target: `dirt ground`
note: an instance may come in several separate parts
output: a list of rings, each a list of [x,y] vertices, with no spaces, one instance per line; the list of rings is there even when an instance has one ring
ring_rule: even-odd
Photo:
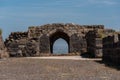
[[[68,60],[60,59],[62,60],[52,59],[40,59],[22,58],[11,58],[4,60],[0,60],[0,80],[120,80],[120,71],[114,68],[109,68],[111,67],[106,66],[102,63],[99,63],[99,61],[87,60]]]

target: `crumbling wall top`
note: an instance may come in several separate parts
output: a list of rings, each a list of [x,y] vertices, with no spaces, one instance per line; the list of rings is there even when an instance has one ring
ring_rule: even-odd
[[[28,36],[28,32],[13,32],[9,35],[9,39],[14,39],[15,40],[25,38],[29,37]]]
[[[55,23],[51,24],[47,24],[39,26],[30,26],[29,29],[34,29],[38,27],[42,29],[43,28],[57,27],[66,27],[64,26],[68,27],[66,26],[73,27],[86,28],[91,29],[89,28],[96,29],[104,29],[104,25],[80,25],[72,23],[65,23],[67,24],[61,23]]]

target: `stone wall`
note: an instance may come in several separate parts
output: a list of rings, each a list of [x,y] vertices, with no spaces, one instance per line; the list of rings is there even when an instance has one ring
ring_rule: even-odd
[[[90,31],[86,34],[87,44],[87,50],[91,55],[91,57],[102,57],[102,37],[99,32],[99,30],[98,30],[94,29],[96,30]],[[102,29],[102,31],[103,31],[103,30]]]
[[[28,33],[26,32],[13,32],[15,33],[12,32],[6,40],[5,42],[5,46],[6,46],[11,57],[12,56],[23,56],[24,55],[26,51],[25,50],[26,43],[28,42]]]
[[[120,34],[116,34],[108,36],[103,39],[103,61],[105,62],[110,62],[111,63],[118,64],[119,66],[120,62]]]
[[[69,48],[69,54],[67,55],[81,55],[81,53],[83,53],[87,52],[87,44],[88,44],[86,39],[86,35],[89,31],[98,30],[103,30],[104,28],[104,26],[102,25],[84,25],[70,24],[65,24],[55,23],[53,24],[48,24],[40,26],[33,26],[29,27],[27,32],[15,32],[10,34],[8,39],[6,39],[5,44],[9,52],[10,56],[35,56],[48,55],[52,55],[53,49],[53,45],[55,41],[56,40],[60,38],[64,39],[68,44]],[[99,50],[98,50],[99,47],[97,42],[99,42],[98,38],[95,36],[95,43],[94,49],[97,49],[96,51],[94,50],[95,53],[93,54],[99,54]],[[87,40],[92,39],[90,35]],[[89,47],[91,47],[90,45]],[[76,54],[73,54],[74,53]]]

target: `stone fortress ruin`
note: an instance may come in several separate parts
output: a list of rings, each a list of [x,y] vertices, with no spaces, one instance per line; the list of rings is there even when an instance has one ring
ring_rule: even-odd
[[[53,55],[53,45],[56,40],[60,38],[64,39],[68,44],[68,52],[70,52],[66,55],[80,55],[82,54],[90,51],[96,57],[101,57],[102,55],[102,45],[101,47],[102,42],[101,35],[100,37],[98,33],[97,35],[97,31],[102,31],[104,30],[104,26],[102,25],[84,25],[66,24],[45,24],[47,25],[39,26],[35,26],[29,27],[28,31],[26,32],[15,32],[11,33],[8,39],[6,39],[5,44],[8,49],[9,52],[11,56],[18,56],[16,55],[23,56],[46,56]],[[96,40],[93,40],[94,39]],[[92,40],[94,41],[91,41]],[[20,54],[17,54],[18,53]]]
[[[82,55],[87,54],[93,57],[103,57],[103,60],[108,61],[108,60],[111,61],[112,59],[112,58],[116,59],[117,57],[117,60],[120,59],[120,47],[119,43],[120,39],[120,35],[119,35],[117,43],[114,40],[108,39],[108,36],[116,33],[117,32],[111,29],[106,29],[105,30],[104,25],[80,25],[69,23],[65,24],[61,23],[54,23],[52,24],[48,24],[40,26],[32,26],[28,28],[28,31],[24,32],[12,32],[9,36],[5,41],[5,46],[10,56],[18,57],[18,56],[22,57],[33,56],[50,56],[59,55],[57,54],[53,54],[53,45],[56,40],[60,38],[64,39],[67,42],[68,46],[68,54],[58,54],[61,55],[69,55],[69,56],[73,55],[77,55],[81,56]],[[116,51],[117,49],[117,52],[112,51],[111,53],[108,52],[111,52],[106,50],[111,50],[111,49]],[[114,42],[116,46],[114,50],[113,48],[113,44]],[[112,42],[112,45],[108,45],[111,44]],[[115,62],[118,63],[118,61]],[[119,54],[119,58],[118,56]],[[112,57],[110,57],[111,55]],[[114,57],[112,56],[116,56]],[[106,47],[107,46],[109,47]]]

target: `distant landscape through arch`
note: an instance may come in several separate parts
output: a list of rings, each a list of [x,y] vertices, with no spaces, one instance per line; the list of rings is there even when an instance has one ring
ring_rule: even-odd
[[[64,39],[60,38],[56,40],[53,45],[53,54],[67,54],[68,52],[68,45],[66,41]]]

